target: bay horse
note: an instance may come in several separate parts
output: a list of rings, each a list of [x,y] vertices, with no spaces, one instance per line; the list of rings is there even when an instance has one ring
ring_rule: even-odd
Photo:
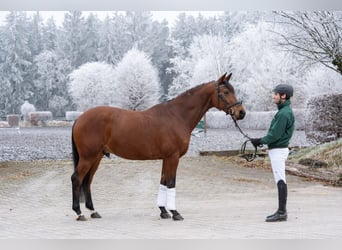
[[[162,159],[162,168],[157,203],[161,212],[160,217],[164,219],[171,218],[170,211],[174,220],[184,220],[175,207],[176,188],[176,173],[180,157],[187,152],[192,131],[206,112],[213,107],[225,111],[227,115],[231,115],[234,121],[244,118],[246,112],[241,102],[237,101],[233,86],[228,82],[232,74],[225,73],[218,80],[205,83],[190,89],[170,101],[158,104],[143,111],[131,111],[113,107],[103,106],[92,108],[82,114],[75,122],[72,129],[72,150],[74,165],[74,172],[71,177],[72,185],[72,209],[77,213],[77,220],[87,220],[80,210],[80,195],[83,190],[85,201],[85,205],[91,212],[91,218],[102,218],[94,208],[91,196],[91,182],[103,156],[111,153],[126,159],[137,160],[149,160]]]

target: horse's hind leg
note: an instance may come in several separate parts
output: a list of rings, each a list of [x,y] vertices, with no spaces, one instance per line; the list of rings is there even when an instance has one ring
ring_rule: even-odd
[[[92,166],[87,174],[84,179],[82,185],[83,190],[84,190],[86,204],[85,202],[86,209],[87,207],[91,212],[91,218],[101,218],[100,214],[99,213],[95,211],[92,200],[91,193],[91,185],[94,175],[98,168],[100,162],[102,158],[102,155],[101,155]]]
[[[78,164],[74,172],[71,177],[72,185],[72,195],[73,199],[72,208],[76,213],[78,217],[77,220],[83,221],[86,220],[80,209],[80,199],[81,187],[84,179],[88,172],[89,172],[91,165],[89,162],[85,161],[82,159],[80,159]]]

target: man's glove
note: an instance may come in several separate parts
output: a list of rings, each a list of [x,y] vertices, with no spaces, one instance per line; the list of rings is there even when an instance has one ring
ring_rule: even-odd
[[[261,138],[251,138],[251,140],[250,138],[251,142],[254,146],[255,147],[260,147],[264,144],[261,143]]]

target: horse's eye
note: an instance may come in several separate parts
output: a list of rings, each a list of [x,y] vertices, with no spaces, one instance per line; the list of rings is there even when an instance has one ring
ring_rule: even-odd
[[[223,92],[225,93],[223,94],[228,95],[229,93],[229,91],[227,90]]]

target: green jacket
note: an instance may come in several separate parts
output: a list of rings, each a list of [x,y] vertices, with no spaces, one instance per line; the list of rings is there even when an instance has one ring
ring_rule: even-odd
[[[269,149],[276,148],[284,148],[288,147],[291,138],[294,131],[295,123],[295,119],[290,104],[291,104],[290,100],[286,100],[286,101],[278,105],[278,111],[275,115],[272,121],[269,129],[267,135],[260,139],[262,144],[267,144]]]

